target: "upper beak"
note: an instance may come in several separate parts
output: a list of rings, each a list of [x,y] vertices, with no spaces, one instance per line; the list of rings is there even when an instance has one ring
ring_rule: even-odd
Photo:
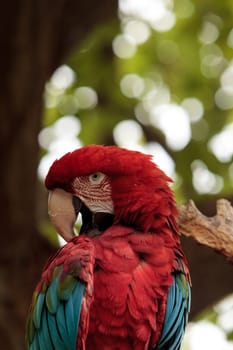
[[[73,195],[61,189],[57,188],[49,192],[48,205],[48,213],[50,217],[52,223],[55,228],[59,234],[63,237],[65,241],[69,241],[73,237],[75,236],[74,227],[78,212],[75,209],[73,205]]]

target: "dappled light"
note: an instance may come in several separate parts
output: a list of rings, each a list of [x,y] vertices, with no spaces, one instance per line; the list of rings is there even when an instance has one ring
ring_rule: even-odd
[[[143,140],[143,131],[140,125],[136,122],[132,120],[124,120],[116,125],[113,131],[113,136],[116,143],[117,144],[122,147],[130,148],[134,148],[141,144]]]
[[[181,105],[187,112],[189,116],[191,122],[194,123],[198,121],[203,117],[204,109],[203,104],[199,99],[192,97],[187,97],[182,101]]]
[[[44,179],[48,171],[54,160],[60,157],[66,153],[82,146],[81,141],[76,137],[80,134],[81,126],[79,119],[71,115],[67,115],[59,119],[51,126],[42,129],[38,137],[38,140],[41,147],[47,151],[46,155],[41,159],[38,169],[38,174],[39,178]]]
[[[232,60],[227,67],[223,72],[221,75],[220,80],[221,87],[218,89],[215,95],[215,102],[217,106],[221,109],[225,110],[232,109],[233,107],[233,60]]]
[[[146,3],[126,1],[120,1],[119,6],[120,10],[121,32],[116,34],[112,41],[113,52],[119,60],[118,67],[124,66],[124,61],[134,62],[131,68],[126,65],[121,74],[119,69],[118,87],[124,97],[132,100],[132,111],[126,119],[112,124],[114,142],[121,146],[134,149],[146,149],[148,144],[153,140],[147,140],[147,135],[144,131],[144,126],[162,134],[164,138],[165,146],[172,152],[180,152],[195,142],[200,143],[206,142],[207,149],[221,162],[230,162],[233,154],[231,138],[232,130],[231,123],[226,127],[222,122],[222,127],[211,134],[211,119],[216,117],[207,116],[214,103],[219,110],[227,111],[233,109],[233,78],[232,61],[227,59],[223,47],[219,42],[224,24],[223,20],[219,14],[212,12],[203,16],[202,23],[196,33],[197,50],[196,54],[199,59],[195,64],[199,64],[199,71],[207,81],[216,80],[215,87],[212,91],[212,99],[194,92],[190,89],[179,96],[173,85],[174,77],[169,81],[166,71],[157,69],[159,64],[163,67],[169,67],[171,73],[178,66],[184,51],[184,45],[172,36],[163,37],[162,32],[176,28],[176,21],[187,21],[195,15],[195,4],[189,0],[180,0],[175,3],[171,0],[165,1],[153,1],[147,0]],[[45,97],[46,107],[52,111],[56,109],[61,116],[70,115],[77,119],[78,123],[75,127],[71,125],[66,128],[61,127],[61,133],[69,135],[69,128],[73,130],[73,136],[65,138],[56,136],[56,123],[42,130],[39,139],[41,146],[51,154],[51,149],[58,150],[69,147],[69,138],[71,148],[83,144],[82,139],[78,135],[83,133],[84,120],[76,117],[83,111],[93,110],[95,116],[98,109],[99,91],[96,85],[88,86],[83,79],[79,81],[79,71],[66,64],[57,69],[46,86]],[[222,172],[212,171],[204,161],[193,161],[191,166],[193,191],[199,194],[216,194],[221,192],[224,187]],[[148,71],[137,69],[137,63],[150,56],[144,56],[144,50],[150,42],[157,46],[153,64]],[[225,44],[232,47],[232,27],[228,32],[225,40]],[[59,138],[67,145],[60,147]],[[156,42],[152,37],[157,33]],[[162,144],[161,149],[168,154]]]
[[[166,31],[170,29],[174,26],[176,20],[174,12],[172,11],[173,7],[173,0],[165,0],[167,1],[159,0],[156,1],[152,0],[148,0],[142,1],[138,0],[133,2],[129,0],[119,0],[119,7],[122,12],[125,16],[131,16],[142,19],[150,24],[153,29],[160,31]]]
[[[63,90],[71,86],[75,79],[75,74],[73,70],[68,66],[67,65],[63,65],[57,69],[53,74],[51,78],[51,83],[55,89],[62,90]]]
[[[47,83],[45,90],[45,118],[44,127],[39,136],[39,143],[43,152],[38,171],[39,177],[43,179],[53,161],[65,153],[88,143],[113,144],[152,155],[152,160],[175,181],[174,186],[178,200],[184,201],[191,197],[198,203],[225,195],[232,197],[233,175],[233,59],[233,32],[231,20],[226,21],[220,9],[217,5],[209,9],[202,4],[189,0],[149,0],[143,1],[119,0],[119,27],[106,24],[83,43],[80,53],[71,56],[67,63],[58,68]],[[190,350],[215,349],[230,350],[232,343],[226,338],[233,329],[232,318],[232,305],[230,300],[226,307],[219,304],[214,308],[215,315],[214,319],[189,323],[182,350]]]
[[[142,95],[145,86],[144,81],[142,78],[135,74],[126,74],[121,80],[120,85],[122,93],[127,97],[138,98]]]
[[[95,107],[97,105],[98,101],[98,97],[96,92],[93,88],[89,87],[78,87],[74,92],[75,101],[76,101],[78,108],[83,109],[91,109]]]
[[[218,89],[215,95],[215,102],[218,107],[223,110],[233,109],[233,96],[232,92],[231,92],[223,87],[222,89],[222,87]]]
[[[233,139],[232,141],[233,135],[233,123],[232,123],[228,125],[221,131],[216,135],[211,138],[208,145],[212,152],[213,152],[220,162],[228,162],[232,159],[233,153]]]
[[[182,350],[204,350],[208,349],[215,350],[232,350],[232,345],[227,342],[226,336],[223,330],[222,330],[211,322],[205,320],[195,323],[190,323],[187,327],[186,333],[184,339]]]
[[[78,148],[82,146],[80,142],[77,138],[69,139],[65,139],[65,138],[61,140],[56,140],[56,139],[50,144],[50,148],[48,153],[42,158],[39,164],[38,171],[38,175],[41,180],[45,180],[44,179],[50,167],[55,160],[59,158],[65,154]]]
[[[227,297],[214,306],[214,311],[216,312],[217,316],[217,322],[220,327],[227,333],[229,333],[232,331],[233,327],[233,295],[231,295]]]
[[[141,44],[145,42],[149,37],[151,33],[151,31],[147,23],[146,23],[142,21],[138,20],[134,19],[136,20],[127,20],[124,24],[124,21],[122,25],[123,27],[123,32],[134,40],[136,44]]]
[[[144,103],[142,101],[135,106],[134,111],[136,119],[142,124],[145,125],[150,125],[150,117],[149,110],[146,108]]]
[[[173,103],[168,104],[163,104],[155,107],[151,112],[151,122],[153,126],[160,128],[164,132],[166,139],[167,145],[176,151],[183,149],[189,142],[191,138],[191,131],[190,127],[188,114],[184,108]]]
[[[125,34],[120,34],[116,36],[113,41],[113,50],[116,56],[117,56],[124,59],[132,57],[135,54],[136,50],[136,43],[132,36]]]
[[[148,142],[143,148],[145,153],[150,154],[153,156],[154,161],[164,172],[175,180],[177,180],[177,177],[175,171],[175,164],[173,160],[169,154],[159,143],[153,142]]]
[[[157,106],[169,103],[170,101],[170,92],[168,87],[161,83],[162,84],[155,85],[155,83],[151,90],[148,91],[143,97],[142,102],[145,109],[149,112],[150,112]]]
[[[67,153],[90,144],[118,146],[148,154],[151,160],[172,179],[168,184],[174,191],[178,212],[178,228],[181,233],[182,245],[190,267],[192,284],[192,304],[188,327],[182,350],[233,350],[233,301],[232,267],[227,258],[233,256],[231,237],[233,215],[233,1],[205,0],[136,0],[100,1],[96,7],[93,0],[84,1],[66,0],[58,2],[21,0],[17,6],[4,6],[2,13],[1,97],[2,185],[2,211],[1,294],[0,338],[3,350],[24,349],[24,326],[31,293],[43,264],[54,250],[68,242],[57,238],[57,226],[53,229],[48,217],[47,192],[45,178],[53,162]],[[83,231],[94,228],[93,236],[107,227],[96,227],[91,217],[88,207],[81,205],[84,216]],[[157,206],[157,197],[165,195],[160,186],[154,202],[148,189],[147,197],[150,204],[158,207],[163,217],[175,213],[162,202]],[[126,212],[110,201],[111,187],[108,183],[108,199],[103,207],[124,216]],[[138,182],[132,182],[135,187],[136,209],[141,203]],[[94,178],[110,181],[102,174],[94,174],[88,179],[95,184]],[[176,224],[169,218],[169,229],[176,231]],[[120,192],[115,191],[117,200],[122,201]],[[79,233],[81,223],[77,220],[76,228]],[[136,217],[143,222],[143,216]]]
[[[209,78],[216,78],[220,75],[224,68],[226,64],[226,62],[224,58],[223,53],[221,49],[218,45],[214,44],[209,44],[201,47],[200,49],[201,67],[201,71],[204,77]]]
[[[161,19],[156,20],[153,22],[151,22],[151,24],[152,28],[160,32],[165,32],[169,30],[175,25],[176,19],[175,15],[172,11],[168,10],[167,10],[161,18]]]
[[[233,346],[232,342],[229,342],[227,338],[231,334],[233,327],[233,295],[229,295],[210,309],[205,311],[207,317],[208,316],[207,320],[200,320],[196,322],[192,322],[188,325],[186,333],[184,339],[182,350],[204,350],[208,349],[215,350],[232,350]]]
[[[218,193],[222,190],[223,186],[223,178],[211,172],[205,164],[200,160],[194,160],[191,165],[193,176],[193,185],[197,192],[202,193],[210,193],[214,194]]]
[[[158,143],[154,142],[150,142],[145,144],[143,141],[145,136],[141,127],[139,124],[132,120],[124,120],[116,125],[113,131],[114,140],[118,146],[124,147],[130,149],[136,150],[153,156],[152,160],[167,174],[173,178],[175,178],[175,164],[170,156],[162,146]]]
[[[200,42],[204,44],[210,44],[214,43],[217,39],[219,35],[219,31],[218,26],[208,20],[203,23],[199,37]]]

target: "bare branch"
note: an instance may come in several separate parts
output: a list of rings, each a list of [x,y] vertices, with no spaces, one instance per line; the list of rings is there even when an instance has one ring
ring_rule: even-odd
[[[203,245],[207,246],[213,249],[227,257],[233,259],[233,208],[230,203],[230,202],[224,199],[219,199],[216,206],[217,208],[217,214],[212,217],[206,217],[198,210],[193,201],[190,200],[187,205],[183,205],[179,206],[179,226],[182,233],[186,236],[191,237],[199,243]]]

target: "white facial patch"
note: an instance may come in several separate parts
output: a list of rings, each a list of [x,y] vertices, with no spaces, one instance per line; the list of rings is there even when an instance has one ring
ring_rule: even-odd
[[[104,212],[114,214],[114,208],[112,198],[112,194],[110,180],[106,175],[100,172],[96,172],[88,176],[84,176],[76,177],[73,182],[72,187],[75,195],[80,198],[83,202],[93,213],[100,212]]]

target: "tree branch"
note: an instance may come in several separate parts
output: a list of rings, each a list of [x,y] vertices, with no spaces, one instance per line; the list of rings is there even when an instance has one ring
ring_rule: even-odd
[[[181,231],[185,236],[193,238],[196,241],[201,244],[209,247],[215,250],[228,258],[233,261],[233,208],[230,203],[230,202],[224,199],[219,199],[216,206],[217,212],[215,216],[211,217],[207,217],[202,214],[197,208],[192,200],[189,201],[187,205],[182,205],[178,207],[179,211],[179,226]]]

